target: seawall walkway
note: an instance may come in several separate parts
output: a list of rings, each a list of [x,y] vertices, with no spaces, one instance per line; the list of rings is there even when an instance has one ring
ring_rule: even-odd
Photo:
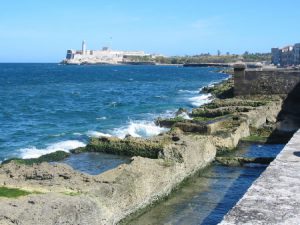
[[[246,193],[233,209],[226,215],[220,225],[246,224],[250,225],[269,224],[277,224],[300,225],[300,129],[298,131],[284,148],[274,161],[269,166],[265,171],[252,185]]]

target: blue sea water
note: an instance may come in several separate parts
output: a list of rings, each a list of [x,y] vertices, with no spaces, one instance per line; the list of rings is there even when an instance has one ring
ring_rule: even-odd
[[[171,116],[180,107],[191,108],[209,101],[209,96],[199,94],[199,90],[203,87],[228,78],[226,74],[219,73],[213,68],[190,68],[171,66],[66,66],[54,64],[0,64],[0,161],[15,156],[26,158],[35,157],[58,150],[68,150],[85,145],[91,136],[108,135],[123,137],[127,134],[144,137],[152,136],[164,131],[163,129],[155,126],[153,122],[157,116]]]
[[[138,218],[127,223],[131,225],[138,225],[142,224],[149,225],[165,224],[180,225],[215,225],[219,224],[228,212],[239,200],[256,179],[263,173],[267,165],[251,164],[240,167],[229,167],[216,164],[209,167],[194,177],[190,179],[179,189],[172,194],[164,201],[150,209]],[[236,151],[230,155],[253,157],[276,157],[279,152],[283,149],[284,145],[280,144],[241,144]]]

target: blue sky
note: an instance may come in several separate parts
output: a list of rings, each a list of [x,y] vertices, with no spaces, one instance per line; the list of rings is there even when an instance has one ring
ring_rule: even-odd
[[[67,49],[80,49],[81,41],[85,38],[89,49],[98,49],[110,42],[112,36],[112,47],[116,49],[129,50],[144,50],[150,53],[161,53],[167,55],[189,55],[209,52],[215,55],[219,48],[222,52],[241,53],[245,51],[256,52],[269,52],[271,47],[292,44],[300,41],[300,31],[299,27],[300,15],[300,0],[253,0],[249,1],[243,0],[211,0],[207,1],[195,0],[153,0],[149,1],[135,0],[39,0],[16,0],[12,1],[0,0],[0,62],[56,62],[64,58]]]

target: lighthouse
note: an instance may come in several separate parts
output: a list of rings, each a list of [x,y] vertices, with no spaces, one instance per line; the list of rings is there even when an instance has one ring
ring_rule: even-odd
[[[84,39],[82,42],[82,55],[85,55],[86,53],[86,43]]]

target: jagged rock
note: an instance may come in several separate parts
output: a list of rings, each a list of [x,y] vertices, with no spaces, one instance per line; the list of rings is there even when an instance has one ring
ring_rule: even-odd
[[[70,152],[75,153],[80,153],[77,151],[84,152],[98,152],[114,154],[120,155],[135,156],[141,156],[151,158],[157,158],[159,153],[159,152],[163,150],[163,140],[147,140],[140,138],[136,138],[129,136],[125,137],[127,138],[121,139],[114,137],[108,137],[92,138],[87,146],[84,148],[77,149]]]
[[[178,128],[184,132],[194,133],[205,134],[208,132],[208,128],[206,124],[198,124],[190,122],[178,122],[173,125],[173,126],[177,128]]]
[[[176,117],[182,115],[184,113],[188,115],[189,114],[188,110],[183,108],[179,108],[177,112],[175,114]]]

